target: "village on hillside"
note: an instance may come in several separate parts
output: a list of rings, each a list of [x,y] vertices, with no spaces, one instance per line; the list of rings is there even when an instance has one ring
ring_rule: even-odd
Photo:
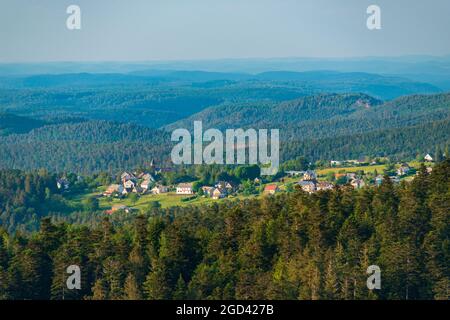
[[[402,162],[394,164],[381,164],[366,159],[338,161],[330,160],[326,168],[303,170],[285,170],[275,177],[256,177],[252,179],[238,182],[234,181],[220,180],[212,184],[203,184],[199,181],[182,182],[174,184],[164,184],[164,175],[175,170],[170,168],[157,168],[152,160],[149,170],[129,171],[122,172],[115,182],[98,188],[99,192],[95,192],[90,195],[100,200],[106,214],[110,214],[120,211],[130,212],[142,208],[143,204],[154,203],[165,206],[172,206],[192,204],[201,204],[228,198],[241,198],[273,195],[280,192],[289,192],[300,189],[308,193],[330,190],[338,186],[346,185],[358,189],[373,185],[381,185],[386,175],[394,183],[398,183],[402,180],[408,181],[414,178],[421,164],[425,164],[426,172],[432,172],[433,158],[427,153],[421,162],[412,163]],[[57,180],[57,188],[64,192],[70,190],[70,184],[67,178],[63,177]]]

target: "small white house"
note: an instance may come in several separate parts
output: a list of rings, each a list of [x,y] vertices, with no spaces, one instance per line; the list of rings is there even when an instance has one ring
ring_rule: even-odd
[[[424,157],[425,161],[432,162],[433,160],[433,158],[429,155],[431,154],[428,154]]]
[[[168,187],[166,186],[160,185],[155,186],[152,190],[151,190],[153,194],[158,194],[167,193],[168,191]]]

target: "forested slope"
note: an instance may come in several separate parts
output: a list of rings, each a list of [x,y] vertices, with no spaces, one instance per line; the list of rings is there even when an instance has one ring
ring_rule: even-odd
[[[103,171],[127,170],[149,162],[153,157],[160,163],[169,161],[170,151],[176,143],[170,141],[170,130],[177,128],[193,129],[193,121],[202,119],[204,128],[212,127],[224,130],[230,128],[280,128],[281,148],[281,156],[283,161],[300,156],[304,156],[311,160],[320,160],[357,158],[363,156],[386,156],[400,160],[414,159],[418,154],[434,153],[437,147],[444,149],[450,142],[449,130],[450,94],[408,96],[384,103],[369,96],[361,94],[322,94],[279,103],[269,102],[254,104],[226,104],[210,108],[184,120],[168,126],[164,130],[152,129],[136,124],[105,121],[72,121],[42,126],[23,134],[11,134],[0,138],[0,146],[3,152],[0,156],[0,168],[34,169],[43,168],[58,172],[65,171],[83,173]]]
[[[42,221],[40,231],[30,236],[20,234],[12,235],[0,230],[0,298],[15,299],[65,299],[337,299],[447,299],[450,278],[449,261],[449,235],[450,159],[434,167],[431,176],[422,168],[418,177],[409,184],[393,185],[387,177],[381,186],[356,190],[346,187],[310,195],[300,191],[252,200],[201,207],[154,209],[133,219],[134,223],[114,224],[107,218],[92,228],[61,223],[53,224],[47,218]],[[74,264],[79,265],[82,273],[81,290],[66,290],[66,267]],[[377,265],[381,268],[382,290],[369,291],[366,285],[368,265]]]
[[[153,159],[161,163],[166,160],[170,150],[170,136],[162,131],[129,124],[124,124],[102,121],[88,121],[86,122],[47,126],[34,130],[27,134],[21,135],[10,135],[6,137],[0,137],[0,147],[2,151],[0,158],[0,168],[34,169],[41,168],[46,168],[54,172],[73,172],[86,174],[101,171],[114,172],[121,169],[128,169],[147,164]]]

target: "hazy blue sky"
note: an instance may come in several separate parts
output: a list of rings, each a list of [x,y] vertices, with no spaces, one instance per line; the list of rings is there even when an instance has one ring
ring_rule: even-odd
[[[450,0],[211,0],[0,0],[0,62],[45,61],[89,61],[110,60],[123,61],[238,58],[259,57],[330,57],[385,56],[413,54],[426,54],[439,55],[450,54]],[[82,30],[70,31],[66,28],[66,7],[71,4],[80,5],[82,12]],[[378,4],[382,10],[382,30],[370,31],[366,28],[366,8],[371,4]]]

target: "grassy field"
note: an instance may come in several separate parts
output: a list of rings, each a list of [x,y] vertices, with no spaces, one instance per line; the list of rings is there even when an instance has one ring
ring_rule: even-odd
[[[342,168],[338,167],[333,168],[329,168],[317,170],[317,174],[320,175],[325,175],[330,172],[334,172],[336,173],[343,172],[347,173],[348,172],[352,172],[363,171],[366,173],[373,173],[376,169],[378,173],[382,174],[384,169],[386,168],[386,165],[373,165],[371,166],[355,166]]]
[[[359,166],[343,167],[345,168],[338,167],[322,169],[320,169],[316,171],[318,175],[325,175],[330,172],[334,172],[337,173],[341,172],[345,173],[352,172],[363,171],[366,173],[373,173],[376,169],[379,174],[382,174],[384,169],[386,168],[386,165],[382,164],[381,165]],[[417,161],[410,161],[412,162],[408,162],[408,165],[416,169],[420,168],[421,163]],[[396,165],[397,168],[400,165]]]
[[[165,208],[175,206],[186,206],[195,204],[196,205],[210,203],[216,201],[210,198],[199,197],[195,199],[188,201],[182,201],[182,199],[189,196],[183,195],[176,195],[173,191],[168,193],[155,195],[151,194],[145,195],[140,196],[136,202],[132,202],[129,198],[120,199],[114,198],[100,198],[100,205],[101,209],[110,209],[114,205],[125,205],[125,206],[137,209],[144,209],[150,205],[151,203],[156,201],[160,203],[162,208]]]

